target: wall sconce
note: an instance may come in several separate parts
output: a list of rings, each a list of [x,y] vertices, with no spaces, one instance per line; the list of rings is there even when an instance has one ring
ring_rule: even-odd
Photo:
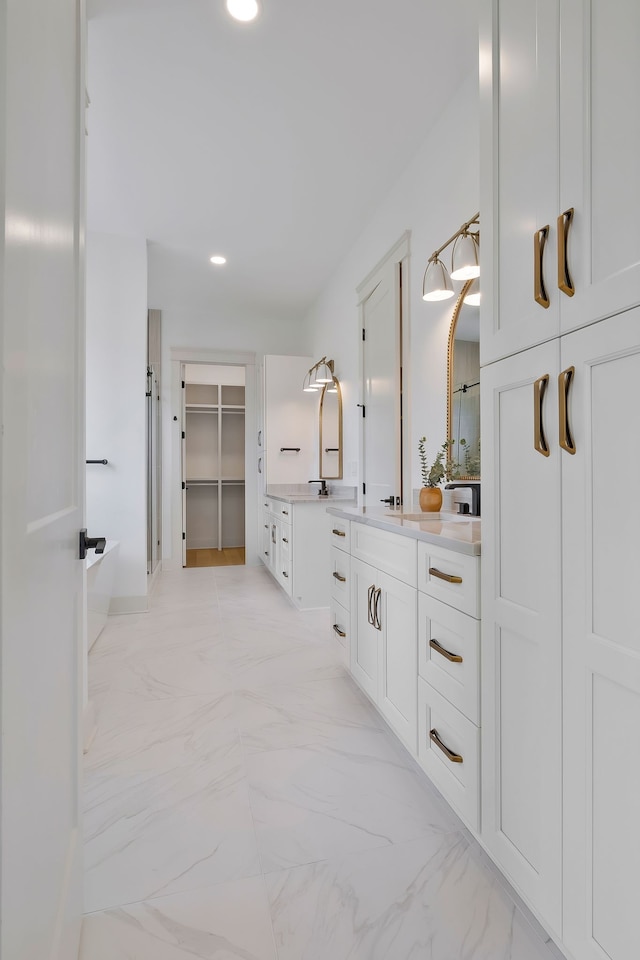
[[[304,378],[303,387],[303,392],[315,392],[323,389],[326,384],[333,384],[334,361],[324,357],[311,367]]]
[[[479,212],[474,217],[465,223],[441,246],[429,257],[423,279],[423,300],[428,301],[437,301],[455,296],[451,279],[466,281],[480,276],[479,258]],[[451,275],[440,258],[441,253],[453,242]],[[478,225],[478,230],[473,231],[468,228]]]

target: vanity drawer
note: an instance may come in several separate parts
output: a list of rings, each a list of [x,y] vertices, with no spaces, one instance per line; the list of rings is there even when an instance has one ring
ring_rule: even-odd
[[[282,570],[286,570],[290,567],[292,559],[292,532],[291,527],[281,523],[279,528],[280,538],[280,558],[282,566]]]
[[[429,595],[475,618],[480,618],[480,576],[479,557],[466,555],[421,541],[418,545],[418,588]]]
[[[330,601],[330,611],[331,633],[332,638],[339,644],[345,666],[349,667],[350,659],[350,646],[349,642],[350,628],[350,614],[342,605],[332,597]]]
[[[418,598],[418,669],[419,675],[475,724],[479,724],[479,675],[480,621],[473,618],[419,591]]]
[[[329,521],[330,541],[331,544],[348,553],[351,551],[351,525],[350,521],[329,515],[328,517]]]
[[[288,558],[284,558],[281,554],[279,565],[277,572],[277,579],[288,596],[292,596],[292,563]]]
[[[340,550],[331,545],[330,556],[331,586],[331,596],[346,609],[350,610],[350,555]]]
[[[479,828],[479,728],[455,708],[420,676],[418,682],[418,761],[429,777],[466,824],[476,832]],[[431,736],[439,738],[440,746]]]
[[[292,524],[293,508],[292,504],[280,501],[274,501],[274,513],[285,523]]]
[[[352,523],[351,550],[352,555],[410,586],[417,586],[417,541],[411,538],[388,532],[360,523]]]

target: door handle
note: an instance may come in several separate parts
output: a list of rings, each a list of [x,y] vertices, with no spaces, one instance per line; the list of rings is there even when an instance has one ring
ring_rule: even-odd
[[[382,624],[381,624],[379,608],[381,597],[381,588],[378,588],[375,593],[374,610],[374,621],[373,625],[380,631],[382,630]]]
[[[375,589],[375,585],[371,585],[368,589],[368,622],[370,625],[374,625],[372,605],[372,600]]]
[[[559,442],[561,447],[570,454],[576,454],[576,448],[571,431],[569,423],[568,404],[569,392],[575,373],[575,366],[570,366],[559,374],[558,381],[559,403]]]
[[[103,554],[106,546],[106,538],[99,537],[97,538],[91,538],[87,536],[87,529],[84,528],[79,531],[79,559],[85,559],[87,554],[87,550],[94,548],[97,555],[98,554]]]
[[[534,298],[537,303],[545,309],[549,307],[550,303],[544,282],[544,274],[543,265],[544,251],[549,232],[549,224],[534,232]]]
[[[575,293],[575,288],[568,267],[568,240],[570,228],[574,217],[574,208],[572,207],[564,211],[557,219],[558,247],[557,253],[558,257],[558,286],[560,290],[571,298]]]
[[[543,419],[543,406],[544,398],[549,381],[549,375],[545,375],[535,380],[534,385],[534,448],[537,452],[546,457],[550,456],[550,450],[544,434]]]

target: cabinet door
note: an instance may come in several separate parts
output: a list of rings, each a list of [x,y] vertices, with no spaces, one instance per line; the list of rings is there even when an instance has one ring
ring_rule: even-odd
[[[480,27],[481,162],[480,167],[481,207],[481,361],[482,365],[558,335],[559,329],[559,292],[555,283],[555,232],[558,207],[558,150],[559,0],[483,0]],[[550,231],[543,258],[543,276],[549,301],[547,309],[534,300],[534,233],[547,225]]]
[[[376,615],[380,636],[380,660],[378,702],[380,711],[415,757],[417,753],[417,593],[416,589],[388,575],[379,572],[377,578],[378,593],[376,604]]]
[[[640,111],[629,103],[630,91],[640,91],[640,4],[635,0],[562,0],[561,122],[560,209],[576,208],[568,239],[568,266],[576,293],[571,297],[560,293],[562,330],[567,331],[640,304],[640,234],[637,227],[640,207],[640,178],[637,171],[640,152]]]
[[[562,734],[561,723],[561,579],[560,450],[557,440],[557,380],[560,343],[558,339],[489,366],[482,373],[483,499],[482,590],[482,837],[496,862],[554,931],[560,931],[561,895]],[[542,403],[541,425],[549,456],[541,455],[534,446],[539,399],[536,381],[545,374],[550,378]]]
[[[565,816],[564,820],[565,904],[564,939],[573,956],[582,960],[625,960],[639,955],[638,910],[638,865],[640,861],[640,630],[638,623],[638,590],[640,583],[640,503],[637,480],[640,470],[637,417],[640,376],[640,309],[636,309],[562,338],[562,365],[576,367],[568,411],[576,452],[573,456],[563,453],[564,629],[564,724]],[[629,484],[617,480],[618,471],[631,478]]]
[[[271,522],[269,512],[262,512],[261,517],[260,536],[258,541],[261,545],[261,558],[266,565],[269,566],[269,559],[271,551]]]
[[[311,357],[275,356],[266,356],[264,372],[265,382],[265,439],[264,484],[305,483],[315,476],[314,469],[317,458],[318,413],[319,393],[303,393],[303,379],[314,361]]]
[[[376,702],[378,694],[378,676],[379,670],[378,659],[379,633],[372,621],[372,594],[378,586],[377,580],[378,576],[376,569],[361,561],[352,557],[351,566],[351,636],[350,667],[352,675],[366,693]]]

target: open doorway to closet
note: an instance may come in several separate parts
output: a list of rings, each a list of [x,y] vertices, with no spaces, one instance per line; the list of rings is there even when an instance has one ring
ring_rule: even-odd
[[[184,363],[183,368],[182,388],[183,406],[182,417],[183,567],[195,567],[245,564],[245,370],[243,366],[195,363]]]

